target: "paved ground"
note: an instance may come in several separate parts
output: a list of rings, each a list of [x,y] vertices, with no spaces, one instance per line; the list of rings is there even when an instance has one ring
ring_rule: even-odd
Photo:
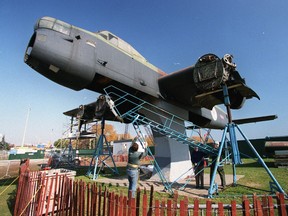
[[[173,191],[177,190],[178,194],[190,197],[201,198],[207,198],[208,194],[209,184],[209,178],[210,180],[209,174],[204,174],[204,189],[196,189],[195,186],[195,179],[191,178],[173,183],[169,183],[167,184],[171,186],[171,190]],[[139,183],[139,187],[142,189],[146,188],[149,191],[152,184],[154,188],[154,191],[161,192],[165,192],[169,193],[169,191],[165,190],[164,184],[160,181],[152,180],[154,181],[147,179],[149,180],[140,180]],[[100,178],[95,181],[100,182],[101,182],[110,184],[120,186],[128,187],[128,181],[126,177],[114,177],[110,178]],[[228,186],[233,184],[233,175],[226,175],[226,182]],[[220,179],[218,175],[216,177],[216,181],[219,185]],[[238,175],[236,180],[238,180],[243,177]],[[222,191],[222,188],[218,189]]]
[[[18,175],[19,173],[20,162],[19,158],[18,160],[0,160],[0,179],[19,176]],[[30,169],[33,170],[38,170],[40,169],[40,165],[43,164],[47,163],[48,160],[46,159],[32,159],[34,160],[30,160]]]

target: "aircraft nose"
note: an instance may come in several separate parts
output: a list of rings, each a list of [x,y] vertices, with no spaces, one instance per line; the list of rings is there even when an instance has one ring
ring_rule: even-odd
[[[35,31],[30,40],[27,47],[24,58],[24,62],[39,73],[51,80],[59,84],[75,90],[80,90],[84,88],[91,83],[94,77],[93,70],[91,74],[91,69],[88,64],[83,63],[82,59],[79,59],[79,55],[74,51],[80,52],[84,51],[78,49],[77,44],[73,44],[73,41],[68,40],[61,35],[61,34],[51,30],[45,29],[39,29]]]

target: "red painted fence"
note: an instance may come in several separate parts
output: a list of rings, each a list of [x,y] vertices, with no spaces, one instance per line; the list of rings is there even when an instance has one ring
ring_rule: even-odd
[[[147,216],[165,216],[163,215],[171,216],[204,215],[208,216],[213,215],[217,215],[221,216],[228,215],[234,216],[239,215],[243,215],[248,216],[253,215],[261,216],[276,215],[287,216],[287,208],[283,194],[279,194],[275,197],[268,196],[260,197],[254,196],[251,202],[243,195],[243,201],[241,205],[233,201],[229,204],[218,203],[214,204],[208,199],[205,204],[199,204],[199,200],[195,199],[189,204],[187,196],[180,200],[176,192],[173,199],[156,200],[153,195],[153,187],[151,187],[150,194],[145,190],[142,194],[138,188],[136,198],[128,199],[126,195],[120,194],[110,191],[94,182],[92,183],[86,183],[82,181],[74,181],[73,176],[69,176],[64,170],[57,172],[53,175],[47,176],[47,172],[29,172],[29,161],[21,166],[19,181],[17,191],[14,213],[15,216],[28,215],[56,215],[103,216],[107,215],[112,216],[136,216],[140,215]]]

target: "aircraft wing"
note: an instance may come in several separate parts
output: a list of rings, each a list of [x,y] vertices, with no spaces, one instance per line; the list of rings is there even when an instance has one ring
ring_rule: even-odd
[[[64,112],[63,114],[67,116],[72,117],[78,118],[80,117],[84,120],[89,120],[93,119],[94,114],[95,110],[95,106],[96,102],[91,103],[86,105],[81,105],[77,108],[75,108],[71,110]]]
[[[256,92],[246,85],[245,81],[234,68],[227,71],[224,61],[213,54],[208,54],[201,57],[195,65],[162,77],[158,79],[159,89],[163,98],[173,101],[174,100],[180,103],[196,107],[204,107],[211,110],[215,105],[224,104],[224,99],[222,85],[226,84],[228,88],[229,97],[232,109],[240,109],[243,105],[246,99],[249,99],[253,97],[260,99]]]
[[[63,113],[64,115],[69,116],[73,118],[76,118],[84,122],[90,122],[94,120],[101,120],[103,116],[104,118],[105,116],[105,120],[111,121],[115,121],[129,123],[122,119],[121,119],[114,114],[109,107],[105,107],[105,109],[99,109],[99,100],[96,101],[85,105],[81,105],[77,108],[67,111]]]
[[[276,115],[267,115],[269,116],[254,117],[250,118],[246,118],[233,120],[234,123],[237,124],[241,124],[254,123],[264,121],[274,120],[278,118],[278,116]]]

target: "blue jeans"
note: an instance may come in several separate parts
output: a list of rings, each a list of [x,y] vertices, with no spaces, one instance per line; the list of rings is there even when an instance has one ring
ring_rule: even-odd
[[[127,168],[127,172],[129,184],[129,186],[128,190],[132,192],[132,198],[135,198],[136,191],[138,178],[138,169],[133,169]]]

